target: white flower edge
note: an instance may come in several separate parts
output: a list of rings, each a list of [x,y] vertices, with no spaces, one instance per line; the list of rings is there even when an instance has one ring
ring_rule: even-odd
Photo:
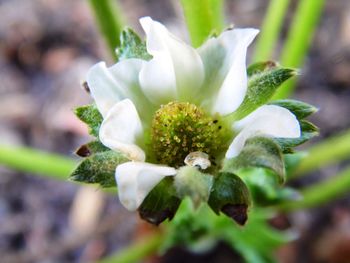
[[[198,51],[204,64],[206,74],[205,79],[205,84],[202,97],[209,94],[209,98],[214,101],[210,103],[207,102],[205,98],[203,104],[211,107],[211,112],[223,115],[229,114],[235,111],[242,103],[246,94],[247,88],[246,57],[247,49],[256,36],[259,32],[259,30],[251,28],[247,28],[245,29],[234,29],[225,31],[216,38],[211,38],[198,48]]]
[[[227,151],[225,157],[228,159],[238,156],[243,148],[246,141],[250,138],[256,136],[262,136],[280,138],[298,138],[301,134],[300,124],[295,115],[288,110],[282,107],[274,105],[265,105],[260,107],[241,120],[234,124],[234,129],[239,130],[239,134],[234,138]]]
[[[150,100],[157,104],[165,103],[174,100],[182,100],[185,98],[190,101],[195,96],[202,84],[204,79],[204,69],[202,61],[199,55],[195,49],[173,35],[167,29],[163,24],[153,20],[149,17],[144,17],[140,19],[140,23],[146,34],[146,45],[148,53],[154,57],[151,60],[145,63],[140,73],[140,84],[146,95]]]
[[[151,190],[166,176],[176,176],[176,169],[170,167],[141,162],[128,162],[117,166],[115,176],[118,188],[118,193],[120,201],[123,205],[126,208],[130,211],[134,211],[137,210]]]
[[[99,133],[99,137],[101,142],[107,147],[113,150],[119,151],[125,154],[130,160],[141,161],[145,161],[145,154],[143,150],[137,145],[137,140],[141,140],[143,137],[143,130],[140,118],[134,105],[132,101],[128,99],[124,99],[113,106],[108,112],[101,125]]]

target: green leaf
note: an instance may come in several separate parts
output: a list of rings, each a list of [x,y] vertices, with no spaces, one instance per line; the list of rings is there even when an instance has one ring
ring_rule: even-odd
[[[171,220],[174,216],[179,206],[181,201],[176,195],[176,191],[173,184],[173,178],[166,177],[155,187],[152,190],[147,196],[139,208],[139,213],[141,218],[147,221],[152,224],[158,225],[162,222],[167,219]]]
[[[301,128],[301,136],[298,138],[274,138],[274,140],[281,148],[283,153],[293,153],[293,148],[304,143],[319,134],[318,129],[316,126],[309,122],[305,120],[300,120],[302,121],[299,121]]]
[[[104,187],[111,187],[116,185],[115,178],[115,170],[118,165],[125,162],[130,161],[123,155],[115,151],[106,151],[97,153],[90,156],[81,161],[73,173],[71,174],[69,179],[74,181],[86,183],[97,183]]]
[[[87,157],[99,152],[109,151],[110,149],[103,145],[100,141],[96,140],[80,146],[75,152],[75,154],[81,157]]]
[[[282,183],[285,181],[285,169],[281,150],[279,146],[271,138],[261,137],[254,137],[247,140],[244,147],[241,152],[237,157],[230,159],[226,159],[224,163],[223,171],[228,171],[234,173],[238,172],[240,169],[249,168],[264,168],[269,169],[275,173],[278,177],[279,182]]]
[[[96,137],[98,137],[100,126],[102,124],[103,118],[97,108],[94,104],[89,104],[91,105],[87,105],[76,108],[75,111],[76,116],[82,121],[88,125],[90,134]]]
[[[201,202],[207,202],[209,197],[210,192],[213,182],[213,175],[205,174],[199,171],[198,168],[190,166],[184,166],[179,169],[177,174],[174,179],[174,183],[177,193],[177,195],[181,198],[188,196],[190,197],[195,207],[199,206]]]
[[[150,60],[152,57],[147,51],[145,42],[141,40],[141,39],[132,29],[128,28],[126,28],[126,29],[122,31],[120,39],[121,43],[120,47],[116,48],[116,53],[119,61],[126,59],[134,58],[138,58],[146,60]]]
[[[309,104],[300,101],[288,99],[284,99],[286,100],[281,100],[273,101],[269,104],[280,106],[285,108],[292,112],[299,120],[301,120],[318,111],[319,110],[315,107]]]
[[[250,196],[249,191],[247,187],[243,181],[236,175],[232,173],[225,172],[221,172],[215,178],[211,193],[209,199],[208,203],[214,212],[218,214],[222,212],[233,219],[240,225],[244,225],[247,219],[247,210],[250,203]]]
[[[259,63],[251,65],[248,69],[248,75],[250,75],[248,79],[248,89],[245,97],[240,107],[231,115],[232,119],[236,120],[240,119],[244,117],[253,111],[260,106],[268,102],[278,88],[283,82],[296,75],[296,70],[279,66],[278,66],[273,62],[269,61],[267,62]]]

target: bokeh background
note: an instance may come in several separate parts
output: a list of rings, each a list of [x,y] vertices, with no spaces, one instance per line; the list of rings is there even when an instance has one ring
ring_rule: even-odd
[[[72,109],[92,101],[80,86],[89,67],[100,60],[112,61],[95,25],[87,0],[0,0],[0,142],[12,145],[24,145],[73,157],[74,150],[89,139],[86,128],[73,114]],[[31,262],[49,263],[76,262],[93,262],[120,249],[152,229],[139,221],[137,213],[129,213],[120,205],[116,196],[106,194],[95,187],[80,186],[70,182],[60,182],[41,177],[16,172],[0,167],[0,262],[8,263]],[[312,142],[328,137],[350,127],[350,2],[346,0],[332,0],[327,3],[299,81],[295,97],[321,108],[312,120],[321,130],[321,136]],[[295,213],[287,217],[281,215],[270,223],[280,228],[291,226],[299,232],[301,238],[276,252],[280,262],[290,263],[299,262],[350,262],[350,195],[323,207]],[[188,39],[181,8],[177,0],[120,0],[125,21],[142,34],[138,21],[139,17],[148,15],[162,22],[178,36]],[[268,4],[268,0],[228,0],[225,10],[228,24],[233,22],[239,27],[260,27]],[[240,262],[236,254],[221,244],[215,250],[203,255],[192,255],[182,250],[171,251],[162,258],[152,258],[151,262]],[[293,186],[301,187],[336,174],[345,163],[341,163],[292,182]],[[288,21],[298,1],[293,1],[281,38],[281,44],[287,32]]]

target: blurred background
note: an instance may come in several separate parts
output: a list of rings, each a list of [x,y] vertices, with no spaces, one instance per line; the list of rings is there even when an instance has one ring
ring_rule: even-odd
[[[24,145],[73,157],[75,148],[89,140],[86,127],[74,116],[72,109],[91,101],[81,84],[89,67],[101,60],[112,61],[97,29],[88,2],[84,0],[0,0],[0,144]],[[8,263],[31,262],[50,263],[57,262],[93,262],[120,249],[152,228],[140,222],[136,213],[130,213],[121,206],[116,196],[105,194],[96,187],[80,186],[74,183],[50,180],[46,178],[16,172],[0,167],[0,262]],[[312,121],[321,129],[321,136],[310,143],[337,133],[350,127],[350,2],[346,0],[333,0],[327,2],[300,79],[295,97],[320,108],[319,112],[312,117]],[[276,252],[279,262],[291,263],[298,262],[350,262],[350,195],[320,208],[297,212],[290,215],[277,217],[271,224],[279,228],[293,227],[300,233],[300,238]],[[125,21],[142,34],[138,21],[139,17],[148,15],[162,22],[176,35],[188,39],[181,8],[177,0],[119,0]],[[227,0],[225,11],[228,23],[233,23],[239,27],[260,27],[269,1],[265,0]],[[182,250],[171,251],[161,258],[153,258],[150,262],[240,262],[239,257],[225,245],[220,246],[204,255],[192,255]],[[307,185],[337,173],[345,164],[344,162],[319,171],[306,178],[292,181],[292,185],[298,187]],[[291,13],[299,1],[292,1]],[[288,31],[284,28],[281,42]],[[254,44],[248,52],[253,52]],[[290,18],[288,13],[286,27]]]

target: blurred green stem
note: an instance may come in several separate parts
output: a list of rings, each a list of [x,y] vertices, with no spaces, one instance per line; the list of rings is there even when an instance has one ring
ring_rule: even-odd
[[[350,167],[337,175],[330,178],[315,185],[309,187],[301,191],[303,199],[296,201],[292,201],[281,204],[280,207],[283,211],[290,211],[308,208],[316,207],[325,204],[350,192]]]
[[[289,33],[281,55],[281,64],[284,66],[297,68],[301,67],[304,61],[305,57],[310,45],[320,17],[321,16],[325,0],[303,0],[298,2],[299,4],[291,26],[291,28]],[[295,80],[289,80],[278,89],[273,99],[282,99],[286,98],[293,93],[295,85]]]
[[[223,28],[224,24],[224,17],[223,6],[224,0],[181,0],[181,2],[184,12],[185,17],[193,46],[197,47],[201,45],[211,33],[215,32],[220,33]]]
[[[45,152],[24,147],[17,147],[4,145],[0,145],[0,164],[5,166],[19,171],[31,173],[44,175],[54,179],[61,180],[67,180],[69,175],[76,166],[77,162],[72,159],[55,154]]]
[[[269,60],[272,58],[272,54],[278,39],[283,22],[290,0],[271,0],[266,14],[263,23],[262,27],[261,32],[258,38],[253,61],[254,60],[255,62]]]
[[[115,51],[116,47],[120,45],[120,34],[122,30],[123,25],[121,12],[116,0],[89,0],[92,9],[96,19],[98,25],[100,30],[113,57],[115,60],[117,57]]]
[[[99,263],[127,263],[140,262],[147,257],[153,255],[157,251],[163,240],[164,236],[160,233],[157,233],[142,239],[136,242],[130,246],[120,251],[115,254],[98,262]]]
[[[307,173],[328,165],[350,158],[350,129],[338,135],[325,140],[315,145],[308,150],[308,156],[303,159],[292,176],[292,178],[301,176]]]

